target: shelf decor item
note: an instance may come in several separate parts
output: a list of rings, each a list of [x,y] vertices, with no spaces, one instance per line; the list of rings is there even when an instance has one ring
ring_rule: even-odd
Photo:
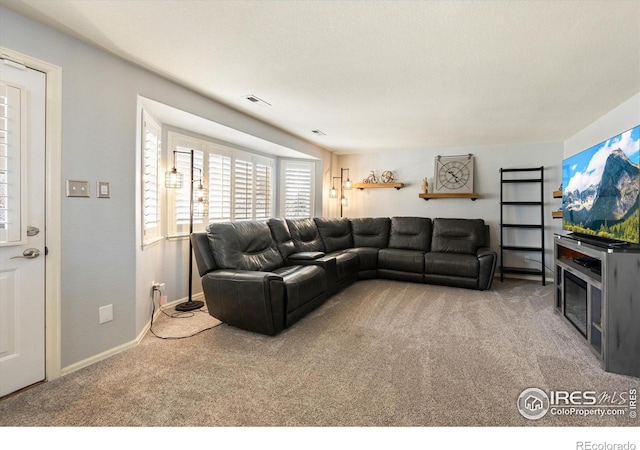
[[[394,180],[394,175],[392,171],[384,171],[381,175],[381,179],[383,183],[392,183]]]
[[[427,194],[428,192],[428,182],[427,177],[424,177],[422,181],[421,194]]]
[[[377,178],[374,171],[370,171],[372,172],[364,179],[363,179],[362,183],[367,184],[374,184],[378,183],[378,179]]]
[[[466,155],[442,156],[438,155],[435,159],[434,188],[434,193],[438,194],[443,193],[474,193],[474,158],[471,153]]]
[[[397,191],[404,187],[404,183],[394,182],[394,177],[393,172],[389,171],[384,171],[381,176],[380,181],[373,170],[370,174],[367,178],[363,179],[362,183],[357,183],[353,185],[354,188],[360,190],[372,188],[395,188]]]

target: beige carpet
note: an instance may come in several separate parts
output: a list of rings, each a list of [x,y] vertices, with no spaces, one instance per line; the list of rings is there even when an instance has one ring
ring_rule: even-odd
[[[290,329],[272,338],[221,325],[184,340],[162,340],[150,334],[136,347],[81,370],[0,401],[0,426],[479,426],[638,426],[638,419],[623,417],[546,416],[536,422],[523,418],[516,409],[516,399],[525,388],[536,387],[546,390],[591,390],[613,393],[640,387],[640,379],[605,373],[585,342],[553,310],[553,286],[542,287],[540,283],[517,280],[496,281],[492,290],[484,292],[383,280],[361,281],[342,291]],[[161,315],[152,328],[161,336],[189,335],[219,322],[199,311],[189,318],[174,319]]]

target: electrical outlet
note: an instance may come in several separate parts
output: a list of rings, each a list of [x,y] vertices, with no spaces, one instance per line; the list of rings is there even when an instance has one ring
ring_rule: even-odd
[[[152,281],[152,291],[156,291],[157,290],[161,291],[164,290],[165,286],[165,283],[163,283]]]
[[[114,305],[110,304],[99,308],[99,323],[102,324],[113,320],[113,306]]]

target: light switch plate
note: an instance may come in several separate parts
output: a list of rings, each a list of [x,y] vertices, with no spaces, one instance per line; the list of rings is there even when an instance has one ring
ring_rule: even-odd
[[[113,320],[113,306],[114,305],[110,304],[99,308],[99,323],[102,324]]]
[[[67,197],[90,197],[90,189],[88,181],[72,180],[66,180]]]
[[[97,197],[100,198],[109,198],[111,197],[110,188],[110,183],[108,182],[99,181],[98,183],[97,181]]]

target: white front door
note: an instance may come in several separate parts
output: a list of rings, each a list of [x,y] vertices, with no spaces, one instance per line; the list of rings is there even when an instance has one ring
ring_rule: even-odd
[[[45,379],[45,93],[46,75],[40,72],[0,59],[0,397]]]

